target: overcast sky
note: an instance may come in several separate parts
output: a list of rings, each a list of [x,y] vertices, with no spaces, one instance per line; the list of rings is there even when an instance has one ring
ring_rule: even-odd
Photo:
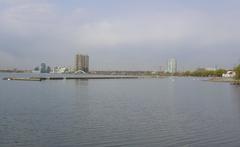
[[[240,62],[240,0],[175,0],[0,0],[0,68],[6,67],[31,68],[44,62],[52,66],[73,66],[74,62],[74,56],[77,52],[90,55],[90,69],[107,70],[128,70],[132,69],[137,70],[158,69],[162,66],[165,66],[168,58],[176,57],[180,69],[193,69],[199,67],[219,67],[230,68]]]

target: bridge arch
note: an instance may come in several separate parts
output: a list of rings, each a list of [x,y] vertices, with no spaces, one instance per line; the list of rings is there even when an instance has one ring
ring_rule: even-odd
[[[82,70],[77,70],[79,71],[75,71],[74,74],[85,74],[87,73]]]

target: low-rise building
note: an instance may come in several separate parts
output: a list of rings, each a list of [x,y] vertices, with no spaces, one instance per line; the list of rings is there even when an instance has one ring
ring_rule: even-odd
[[[227,78],[232,78],[236,76],[236,72],[232,71],[227,71],[227,73],[223,74],[222,77]]]
[[[52,72],[55,73],[64,73],[68,70],[67,69],[66,67],[60,67],[56,66],[58,67],[54,67]]]
[[[65,67],[57,66],[53,68],[52,73],[65,74],[70,74],[75,72],[74,68],[70,67]]]

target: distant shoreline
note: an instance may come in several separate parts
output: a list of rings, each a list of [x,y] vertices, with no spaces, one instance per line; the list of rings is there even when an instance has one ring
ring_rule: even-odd
[[[90,74],[92,73],[85,75],[80,75],[83,76],[101,76],[106,76],[115,77],[121,76],[126,77],[130,77],[147,78],[162,78],[175,77],[179,77],[196,78],[209,78],[203,81],[214,82],[221,82],[230,83],[239,82],[239,80],[236,80],[232,78],[215,77],[210,77],[194,76],[188,76],[172,75],[151,75],[135,74]],[[16,71],[10,70],[0,70],[0,73],[20,73],[18,74],[24,73],[35,74],[30,71],[24,70],[14,70]],[[75,75],[73,74],[62,74],[63,76],[64,78],[67,75]],[[49,77],[51,77],[50,75],[52,74],[54,78],[55,76],[53,75],[55,74],[49,73]],[[60,75],[62,75],[61,74],[57,74]]]

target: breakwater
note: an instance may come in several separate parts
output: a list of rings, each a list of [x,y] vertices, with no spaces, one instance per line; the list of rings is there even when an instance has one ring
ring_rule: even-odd
[[[26,81],[36,81],[53,80],[81,80],[98,79],[133,79],[142,78],[138,76],[98,76],[92,75],[90,76],[71,76],[67,77],[69,76],[63,77],[53,77],[55,76],[51,77],[20,77],[22,78],[16,77],[6,77],[2,79],[4,80],[9,80]]]

